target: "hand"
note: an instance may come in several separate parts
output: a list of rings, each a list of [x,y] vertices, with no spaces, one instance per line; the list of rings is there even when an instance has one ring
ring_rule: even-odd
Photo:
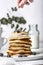
[[[23,5],[28,5],[34,1],[32,0],[18,0],[18,7],[21,8],[19,7],[23,8],[25,6]],[[29,2],[28,3],[28,1],[29,1]]]

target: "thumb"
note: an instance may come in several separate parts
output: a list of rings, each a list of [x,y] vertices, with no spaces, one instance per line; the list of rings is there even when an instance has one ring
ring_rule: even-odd
[[[19,5],[22,0],[18,0],[18,7]]]
[[[25,4],[26,4],[27,1],[26,0],[22,0],[19,4],[20,7]]]
[[[23,0],[18,0],[18,4],[19,3]]]

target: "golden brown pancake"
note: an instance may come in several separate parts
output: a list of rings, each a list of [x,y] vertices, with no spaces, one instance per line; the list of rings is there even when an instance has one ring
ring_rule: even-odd
[[[29,51],[20,50],[18,51],[12,51],[8,50],[7,53],[19,54],[31,54],[33,52]]]
[[[21,43],[26,44],[31,44],[31,42],[29,42],[18,40],[14,40],[16,41],[9,41],[10,45],[12,43],[17,43],[20,44],[18,43],[23,44]]]
[[[14,37],[10,37],[9,40],[13,40],[14,38],[14,40],[18,39],[16,40],[23,39],[30,39],[30,37],[29,37],[25,35],[26,36],[22,36]]]
[[[17,33],[12,33],[12,34],[9,38],[9,40],[14,39],[23,39],[27,38],[30,39],[30,38],[27,34],[27,32],[23,32],[19,33],[15,32]]]
[[[20,47],[9,47],[9,49],[16,50],[26,49],[29,50],[31,48],[29,47],[30,48]]]
[[[29,48],[16,48],[18,49],[11,47],[10,46],[9,50],[14,51],[18,50],[16,51],[20,50],[31,51],[31,49]]]
[[[28,39],[19,39],[21,41],[32,42],[31,40],[27,38]],[[18,39],[11,39],[8,41],[13,41],[18,40]]]
[[[32,42],[30,39],[20,39],[20,41]]]
[[[19,36],[24,35],[28,35],[27,32],[23,32],[17,33],[18,32],[14,32],[10,34],[12,35],[8,38],[11,39],[13,38],[14,39],[18,37]]]
[[[14,57],[15,55],[18,56],[28,56],[32,54],[32,51],[30,54],[28,53],[29,54],[25,53],[20,53],[22,54],[18,53],[20,54],[15,53],[11,53],[7,52],[8,54],[9,55]]]
[[[17,44],[18,45],[22,45],[20,46],[24,45],[27,45],[31,47],[33,45],[29,43],[29,44],[24,43],[20,43],[16,42],[17,43],[9,43],[9,45]]]
[[[19,44],[13,43],[9,45],[11,46],[9,47],[27,47],[27,48],[31,47],[31,45],[23,44]]]

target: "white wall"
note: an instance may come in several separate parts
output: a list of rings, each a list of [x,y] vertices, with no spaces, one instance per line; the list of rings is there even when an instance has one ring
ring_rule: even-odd
[[[17,0],[0,0],[0,18],[5,17],[7,17],[6,14],[9,10],[11,14],[10,15],[10,16],[14,15],[18,16],[22,16],[25,17],[26,21],[27,19],[27,23],[25,26],[28,30],[28,26],[27,25],[32,24],[38,24],[40,33],[40,40],[43,40],[43,0],[33,0],[35,1],[28,6],[26,6],[22,9],[18,9],[17,14],[16,12],[12,13],[11,9],[12,5],[13,7],[16,6],[17,6]],[[13,30],[10,29],[10,25],[9,27],[7,26],[2,26],[3,28],[4,33],[1,35],[6,37],[10,35],[8,34]]]

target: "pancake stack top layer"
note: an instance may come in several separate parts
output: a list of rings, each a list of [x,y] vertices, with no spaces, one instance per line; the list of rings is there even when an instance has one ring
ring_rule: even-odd
[[[32,54],[31,49],[31,42],[30,38],[27,33],[28,32],[19,32],[21,33],[14,32],[16,33],[12,33],[9,39],[9,48],[7,52],[8,55],[13,56],[17,55],[22,56],[28,56]]]

